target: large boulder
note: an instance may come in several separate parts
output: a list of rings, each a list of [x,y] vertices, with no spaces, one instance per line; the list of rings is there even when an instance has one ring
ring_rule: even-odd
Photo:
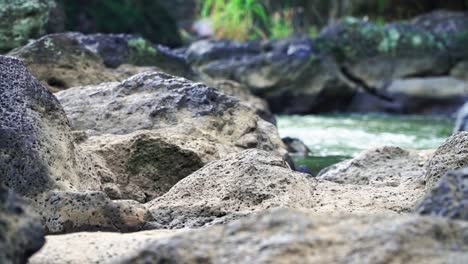
[[[39,37],[49,31],[61,30],[63,26],[63,21],[59,21],[61,18],[60,13],[57,12],[58,8],[56,1],[52,0],[0,0],[0,53],[6,52],[14,48],[19,47],[27,43],[28,40]]]
[[[93,157],[85,153],[76,144],[65,113],[57,99],[48,91],[29,73],[24,64],[15,58],[0,56],[0,70],[2,77],[0,83],[0,182],[24,197],[36,212],[40,213],[43,225],[47,227],[49,222],[53,221],[54,225],[68,228],[46,228],[51,232],[82,230],[97,222],[102,226],[115,230],[115,222],[120,221],[121,225],[127,225],[133,226],[135,221],[125,214],[130,206],[120,206],[101,193],[101,179],[94,169]],[[95,218],[94,222],[88,221],[95,215],[96,211],[104,211],[101,218]],[[110,215],[108,207],[116,213]],[[85,192],[78,195],[75,192]],[[59,196],[54,192],[60,192]]]
[[[107,133],[116,134],[126,134],[139,130],[150,130],[173,127],[178,127],[181,134],[189,135],[193,128],[199,129],[208,137],[212,137],[228,145],[233,145],[242,148],[257,148],[284,154],[286,153],[275,126],[256,115],[254,110],[233,97],[224,95],[215,89],[200,83],[195,83],[183,78],[173,76],[159,72],[138,74],[120,83],[105,83],[97,86],[77,87],[56,94],[68,115],[73,129],[87,131],[94,136]]]
[[[122,263],[156,263],[160,262],[179,263],[193,263],[197,262],[216,263],[399,263],[407,261],[413,263],[428,263],[463,262],[467,257],[468,244],[466,240],[468,224],[440,218],[421,217],[416,215],[398,216],[378,215],[374,216],[354,215],[341,215],[337,216],[319,215],[283,209],[278,209],[256,215],[224,225],[186,232],[151,242],[136,254],[123,260]]]
[[[140,72],[157,69],[154,67],[143,67],[151,64],[156,66],[158,59],[156,50],[147,40],[131,35],[117,35],[107,34],[86,35],[79,33],[58,33],[47,35],[9,53],[9,55],[22,59],[34,76],[53,92],[76,86],[95,84],[112,81],[120,81]]]
[[[253,149],[241,152],[211,163],[177,183],[164,195],[152,201],[147,204],[154,218],[153,227],[164,228],[196,227],[225,222],[258,211],[276,207],[308,208],[314,192],[314,182],[308,179],[307,175],[294,172],[290,169],[285,161],[279,156],[272,155],[267,152]]]
[[[460,170],[452,171],[447,172],[439,181],[436,185],[427,195],[417,208],[416,211],[421,214],[435,215],[447,217],[453,219],[468,220],[468,169],[465,168]]]
[[[433,156],[430,160],[427,165],[427,172],[425,177],[426,183],[426,188],[428,191],[435,187],[442,176],[449,171],[459,169],[468,166],[468,156],[466,148],[468,148],[468,132],[458,132],[452,136],[436,150]]]
[[[0,56],[0,71],[2,75],[0,89],[0,146],[0,181],[21,195],[32,196],[51,189],[71,190],[75,189],[91,189],[95,188],[97,180],[93,174],[89,171],[86,157],[82,157],[75,146],[68,120],[58,100],[37,81],[28,71],[23,63],[15,58]]]
[[[18,196],[3,186],[0,181],[0,263],[26,263],[29,257],[41,248],[45,242],[43,229],[39,223],[37,216],[33,215],[30,210]]]

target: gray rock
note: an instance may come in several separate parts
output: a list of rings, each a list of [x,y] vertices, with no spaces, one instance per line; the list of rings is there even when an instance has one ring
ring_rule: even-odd
[[[430,157],[429,153],[404,150],[398,147],[382,147],[368,150],[361,153],[354,158],[331,166],[321,171],[317,177],[321,179],[343,184],[373,185],[374,186],[412,186],[416,189],[425,187],[424,177],[426,172],[424,165]]]
[[[10,57],[0,56],[0,71],[2,75],[0,90],[0,181],[13,190],[22,195],[31,197],[51,189],[59,189],[68,190],[78,188],[91,188],[96,185],[96,180],[86,167],[86,159],[80,156],[75,147],[66,115],[57,99],[49,92],[31,75],[22,62]]]
[[[280,157],[267,152],[252,149],[244,151],[210,163],[201,169],[180,181],[164,195],[152,201],[147,204],[154,218],[153,226],[167,228],[197,227],[225,222],[255,212],[269,208],[280,207],[307,208],[313,197],[314,183],[308,179],[307,175],[294,172],[288,168],[287,163]]]
[[[467,168],[459,170],[447,172],[439,181],[435,187],[431,190],[417,208],[416,211],[421,214],[426,215],[434,215],[446,217],[454,219],[468,220],[468,170]]]
[[[45,242],[44,233],[42,228],[38,221],[37,216],[32,214],[29,209],[19,197],[5,187],[4,188],[0,182],[0,263],[26,263],[29,257],[41,248]]]
[[[53,92],[76,86],[95,84],[112,81],[120,81],[140,72],[157,69],[154,67],[139,67],[123,63],[133,63],[137,65],[147,65],[156,55],[155,49],[143,39],[128,35],[116,35],[108,34],[86,35],[79,33],[57,33],[44,36],[20,48],[11,51],[9,55],[22,59],[34,76]]]
[[[27,70],[23,63],[15,58],[0,56],[0,71],[2,75],[0,86],[0,182],[24,197],[34,210],[40,214],[42,222],[49,232],[60,232],[86,229],[92,225],[90,219],[104,227],[115,229],[115,222],[120,221],[121,225],[133,226],[135,221],[131,218],[127,222],[127,217],[123,214],[109,214],[107,207],[116,207],[117,202],[113,202],[102,194],[81,194],[76,192],[101,191],[101,180],[94,170],[93,157],[83,152],[80,147],[76,145],[66,115],[57,99],[38,82]],[[66,228],[48,228],[50,221],[59,226],[66,226]],[[104,211],[102,218],[93,218],[96,212]],[[61,192],[61,199],[57,199],[56,191]],[[62,205],[59,201],[66,201]]]
[[[127,134],[141,129],[151,130],[165,128],[178,127],[179,133],[188,135],[194,129],[204,132],[205,136],[226,144],[244,149],[249,148],[257,148],[284,154],[286,153],[275,126],[265,121],[255,114],[255,110],[235,98],[222,93],[201,83],[195,83],[183,78],[176,77],[159,72],[153,72],[136,75],[120,83],[107,83],[96,86],[78,87],[57,93],[57,96],[62,104],[75,130],[87,130],[92,136],[106,133],[117,134]]]
[[[467,259],[468,245],[466,239],[468,224],[441,218],[433,218],[414,215],[399,216],[377,215],[372,216],[356,215],[344,215],[334,216],[313,214],[283,209],[277,209],[255,215],[221,226],[217,226],[191,231],[149,242],[147,246],[136,254],[123,260],[122,263],[156,263],[160,262],[175,263],[337,263],[399,263],[407,261],[413,263],[462,263]]]
[[[468,151],[466,150],[468,147],[468,132],[458,132],[452,136],[436,150],[433,156],[429,161],[427,165],[427,172],[425,177],[426,183],[426,190],[428,191],[435,187],[442,176],[449,171],[459,169],[468,166]]]

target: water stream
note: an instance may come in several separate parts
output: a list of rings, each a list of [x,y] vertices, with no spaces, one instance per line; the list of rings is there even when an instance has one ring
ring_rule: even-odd
[[[453,128],[453,120],[441,117],[415,116],[396,116],[377,114],[342,114],[338,115],[277,116],[280,136],[284,137],[288,136],[301,139],[313,151],[310,156],[303,158],[295,157],[296,165],[305,165],[315,174],[323,168],[353,156],[366,149],[381,146],[397,146],[407,149],[433,149],[442,144],[451,133]]]

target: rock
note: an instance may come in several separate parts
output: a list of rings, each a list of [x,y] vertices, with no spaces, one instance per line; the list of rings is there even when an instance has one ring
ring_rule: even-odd
[[[349,160],[344,161],[326,168],[319,173],[318,178],[342,184],[373,185],[374,186],[391,186],[396,187],[402,185],[408,185],[421,188],[425,186],[424,176],[426,171],[424,165],[430,157],[430,153],[425,152],[407,151],[397,147],[381,147],[364,151],[354,158]]]
[[[276,209],[233,222],[226,225],[191,231],[149,242],[147,246],[136,254],[123,260],[122,263],[156,263],[160,262],[179,263],[193,263],[197,262],[212,263],[377,263],[399,263],[407,261],[414,263],[426,263],[463,262],[467,257],[468,246],[466,239],[468,224],[440,218],[423,217],[415,215],[398,216],[378,215],[374,216],[354,215],[341,215],[337,216],[319,215],[284,209]],[[452,247],[447,245],[457,245]]]
[[[178,127],[179,133],[189,135],[191,130],[198,129],[208,137],[215,138],[224,144],[244,148],[257,148],[284,154],[286,153],[275,126],[258,117],[252,109],[233,97],[227,96],[201,83],[194,83],[186,79],[172,76],[159,72],[138,74],[120,83],[107,83],[96,86],[78,87],[57,93],[59,99],[64,107],[74,130],[86,130],[93,135],[109,133],[114,134],[127,134],[141,129],[150,130],[173,127]]]
[[[0,71],[2,75],[0,90],[0,142],[1,147],[0,154],[0,181],[21,195],[31,197],[51,189],[71,190],[76,189],[92,189],[96,184],[97,179],[89,170],[86,158],[80,156],[75,146],[67,118],[58,100],[39,83],[19,60],[10,57],[0,56]]]
[[[248,214],[269,208],[279,207],[308,208],[314,192],[314,183],[309,180],[307,175],[293,172],[282,158],[263,151],[253,149],[241,152],[211,163],[180,181],[165,194],[147,204],[154,218],[152,226],[160,228],[170,228],[197,227],[230,221]]]
[[[454,69],[456,77],[461,70],[455,70],[456,64],[467,57],[465,33],[468,29],[468,19],[465,13],[435,12],[415,18],[413,21],[404,21],[387,24],[383,26],[364,20],[352,18],[345,18],[324,28],[317,38],[295,37],[283,40],[259,42],[255,41],[242,43],[226,41],[203,40],[192,44],[185,52],[188,64],[204,79],[227,79],[236,81],[249,87],[253,93],[266,99],[274,113],[299,114],[344,111],[380,111],[396,113],[426,113],[430,111],[449,114],[468,96],[464,81],[450,76],[450,72]],[[370,100],[375,101],[371,103],[361,103]]]
[[[12,49],[26,44],[29,39],[39,37],[46,33],[47,29],[53,30],[53,28],[48,26],[52,23],[58,24],[58,31],[61,27],[59,21],[57,21],[58,16],[56,16],[57,3],[53,0],[18,0],[8,1],[2,0],[0,4],[0,53],[6,52]]]
[[[468,122],[467,124],[468,118],[468,103],[465,103],[458,111],[457,113],[455,125],[454,129],[454,133],[456,133],[462,131],[467,131],[468,129]]]
[[[112,201],[102,192],[69,192],[53,191],[44,195],[43,202],[39,201],[37,205],[39,213],[45,220],[45,229],[47,233],[66,233],[82,231],[103,231],[126,232],[141,230],[146,223],[146,221],[152,219],[145,207],[137,202],[129,200],[118,200]]]
[[[462,61],[458,63],[451,69],[450,74],[450,76],[455,78],[459,80],[468,81],[468,61]]]
[[[41,264],[46,263],[51,264],[72,263],[117,263],[124,258],[138,253],[146,246],[151,243],[180,232],[177,230],[154,230],[152,231],[143,231],[131,233],[99,232],[84,232],[69,234],[48,236],[46,245],[28,261],[31,264]]]
[[[227,80],[221,80],[219,81],[207,82],[209,86],[217,89],[224,94],[234,97],[238,99],[243,103],[256,110],[256,114],[265,120],[271,123],[276,125],[276,120],[274,116],[270,111],[268,103],[264,100],[252,94],[246,86],[239,83]]]
[[[300,140],[300,139],[288,137],[284,137],[286,138],[282,138],[282,140],[285,144],[287,147],[288,153],[295,155],[304,156],[306,156],[310,154],[311,152],[309,148],[305,145],[305,143]]]
[[[468,166],[468,155],[466,150],[467,146],[468,138],[468,132],[460,132],[454,134],[441,145],[435,152],[433,156],[429,161],[427,165],[427,172],[425,177],[426,183],[426,190],[428,191],[435,187],[440,178],[446,173],[451,170],[461,169],[462,168]]]
[[[0,263],[26,263],[29,257],[41,248],[45,242],[43,229],[38,222],[38,218],[30,212],[29,208],[25,207],[24,202],[10,190],[4,187],[0,184]]]
[[[415,211],[421,214],[436,215],[455,219],[468,220],[468,171],[466,168],[459,170],[447,172],[439,181],[436,185],[427,195]]]
[[[102,193],[79,193],[77,192],[96,191],[101,191],[101,179],[94,169],[93,157],[83,152],[81,148],[76,145],[66,115],[57,99],[38,82],[27,70],[23,63],[15,58],[0,56],[0,71],[2,75],[0,86],[0,182],[24,197],[36,212],[41,214],[42,222],[49,232],[58,232],[80,230],[85,230],[100,223],[100,228],[114,230],[125,230],[127,223],[132,229],[135,221],[124,214],[110,213],[115,211],[120,212],[116,208],[129,211],[129,208],[139,208],[134,203],[119,207],[119,202],[113,202]],[[89,220],[99,214],[95,212],[101,212],[102,216],[93,222]],[[52,220],[54,227],[49,227]],[[141,211],[144,209],[133,209]]]
[[[157,131],[139,131],[124,135],[115,135],[105,134],[101,136],[94,136],[85,141],[81,146],[89,152],[102,159],[101,166],[98,170],[110,192],[107,192],[110,197],[116,199],[130,199],[145,202],[162,195],[180,180],[204,166],[208,162],[218,159],[223,155],[227,155],[222,151],[230,151],[227,153],[233,153],[240,150],[238,148],[225,146],[215,141],[196,134],[196,130],[190,135],[185,135],[169,130],[159,130]]]
[[[47,87],[53,92],[76,86],[95,84],[112,81],[120,81],[140,72],[157,69],[152,67],[123,66],[114,70],[115,67],[120,66],[124,63],[137,63],[141,60],[139,56],[147,56],[146,52],[149,47],[145,46],[146,44],[139,45],[135,44],[135,51],[129,47],[128,42],[133,41],[140,43],[127,35],[102,35],[102,34],[87,36],[80,33],[58,33],[45,36],[32,42],[25,46],[11,51],[9,55],[22,59],[33,74],[37,78]],[[113,66],[113,68],[106,67],[106,65]]]

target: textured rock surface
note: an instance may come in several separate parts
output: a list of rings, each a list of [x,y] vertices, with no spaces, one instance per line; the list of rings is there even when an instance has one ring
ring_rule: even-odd
[[[160,262],[179,263],[289,263],[400,263],[404,262],[419,263],[461,263],[467,258],[468,246],[466,239],[468,228],[467,223],[450,221],[446,219],[423,217],[414,215],[400,216],[379,215],[375,216],[340,215],[335,217],[303,213],[282,209],[263,213],[230,223],[224,226],[218,226],[192,231],[169,237],[153,242],[134,256],[127,259],[124,263],[156,263]]]
[[[29,264],[58,264],[67,263],[72,264],[103,263],[118,263],[124,258],[136,254],[146,246],[161,239],[180,232],[177,230],[156,230],[154,231],[145,231],[123,234],[119,233],[93,232],[83,232],[71,234],[48,236],[46,244],[39,252],[29,259]]]
[[[239,149],[222,146],[217,142],[201,136],[197,136],[194,130],[192,135],[179,134],[175,131],[159,130],[161,131],[139,131],[125,135],[115,135],[105,134],[101,136],[91,137],[81,146],[102,159],[98,174],[102,176],[104,190],[113,199],[131,199],[143,202],[148,201],[167,192],[177,182],[200,168],[208,162],[219,158],[220,154],[225,155],[222,150],[233,152]]]
[[[0,184],[0,263],[26,263],[28,258],[42,247],[45,241],[43,229],[39,223],[37,217],[32,215],[28,207],[27,209],[24,203],[11,191],[7,189]]]
[[[127,42],[132,37],[127,35],[92,35],[88,36],[80,33],[58,33],[45,36],[32,42],[25,46],[12,51],[8,54],[22,59],[33,74],[37,78],[52,91],[54,92],[76,86],[98,84],[102,82],[117,81],[123,80],[137,73],[157,69],[153,67],[140,67],[124,65],[116,69],[115,68],[123,63],[137,63],[139,59],[136,54],[145,53],[138,56],[148,56],[147,47],[144,41],[138,48],[138,52],[131,52]],[[105,67],[106,65],[113,66],[112,68]],[[114,54],[120,54],[118,57]]]
[[[425,177],[426,181],[426,188],[428,191],[438,184],[437,183],[442,176],[446,173],[451,170],[460,169],[464,167],[468,166],[468,156],[467,152],[468,142],[468,132],[460,132],[453,135],[443,144],[437,149],[433,156],[430,160],[427,165],[427,172]]]
[[[64,233],[82,231],[107,231],[122,232],[137,231],[142,229],[146,221],[150,218],[145,207],[134,201],[128,200],[118,200],[112,201],[103,192],[66,192],[54,191],[44,195],[43,200],[38,200],[36,206],[45,223],[45,230],[49,233]]]
[[[166,228],[199,227],[204,225],[223,222],[249,214],[256,211],[277,207],[308,208],[314,191],[314,183],[309,180],[307,175],[294,172],[289,169],[286,162],[282,158],[263,151],[251,149],[235,154],[209,164],[179,182],[164,195],[147,204],[154,218],[153,226]]]
[[[56,188],[66,190],[78,188],[85,189],[92,189],[96,182],[94,175],[90,173],[86,159],[79,154],[75,147],[66,115],[56,98],[49,92],[31,75],[20,61],[15,58],[0,56],[0,72],[2,76],[0,84],[0,143],[1,147],[0,154],[0,181],[18,193],[30,197],[48,190]]]
[[[54,11],[57,7],[56,1],[52,0],[0,0],[0,53],[2,53],[25,44],[29,39],[38,37],[46,33],[47,25],[58,17],[54,16]]]
[[[364,151],[354,158],[331,166],[323,170],[318,176],[318,178],[344,184],[370,185],[377,186],[391,186],[396,187],[402,185],[406,185],[423,188],[425,185],[424,177],[426,171],[424,165],[430,157],[431,152],[410,152],[397,147],[381,147]]]
[[[135,221],[122,214],[112,214],[112,210],[119,211],[116,207],[129,211],[131,207],[140,210],[137,204],[129,204],[121,207],[102,194],[96,193],[74,193],[82,191],[101,191],[101,180],[94,170],[93,157],[83,152],[81,148],[75,145],[75,139],[72,134],[66,115],[57,99],[36,80],[19,60],[9,57],[0,56],[0,70],[2,77],[0,84],[0,182],[26,198],[34,210],[41,214],[42,221],[49,232],[57,232],[92,229],[99,224],[103,229],[116,230],[123,230],[127,227],[115,227],[127,225],[129,229],[134,229]],[[98,219],[97,214],[102,214]]]
[[[416,210],[418,213],[423,214],[442,216],[454,219],[468,220],[468,170],[467,168],[459,170],[447,172],[439,181],[435,187],[430,191],[421,203]]]
[[[138,74],[120,83],[106,83],[98,86],[78,87],[57,93],[57,96],[62,104],[75,130],[86,130],[92,135],[97,135],[105,133],[120,134],[125,134],[144,129],[156,129],[172,127],[178,127],[179,133],[189,135],[193,129],[199,130],[207,137],[216,138],[220,143],[241,148],[257,148],[285,154],[284,146],[274,125],[263,120],[255,114],[255,110],[243,104],[237,99],[223,94],[214,89],[200,83],[194,83],[185,79],[158,72]]]

